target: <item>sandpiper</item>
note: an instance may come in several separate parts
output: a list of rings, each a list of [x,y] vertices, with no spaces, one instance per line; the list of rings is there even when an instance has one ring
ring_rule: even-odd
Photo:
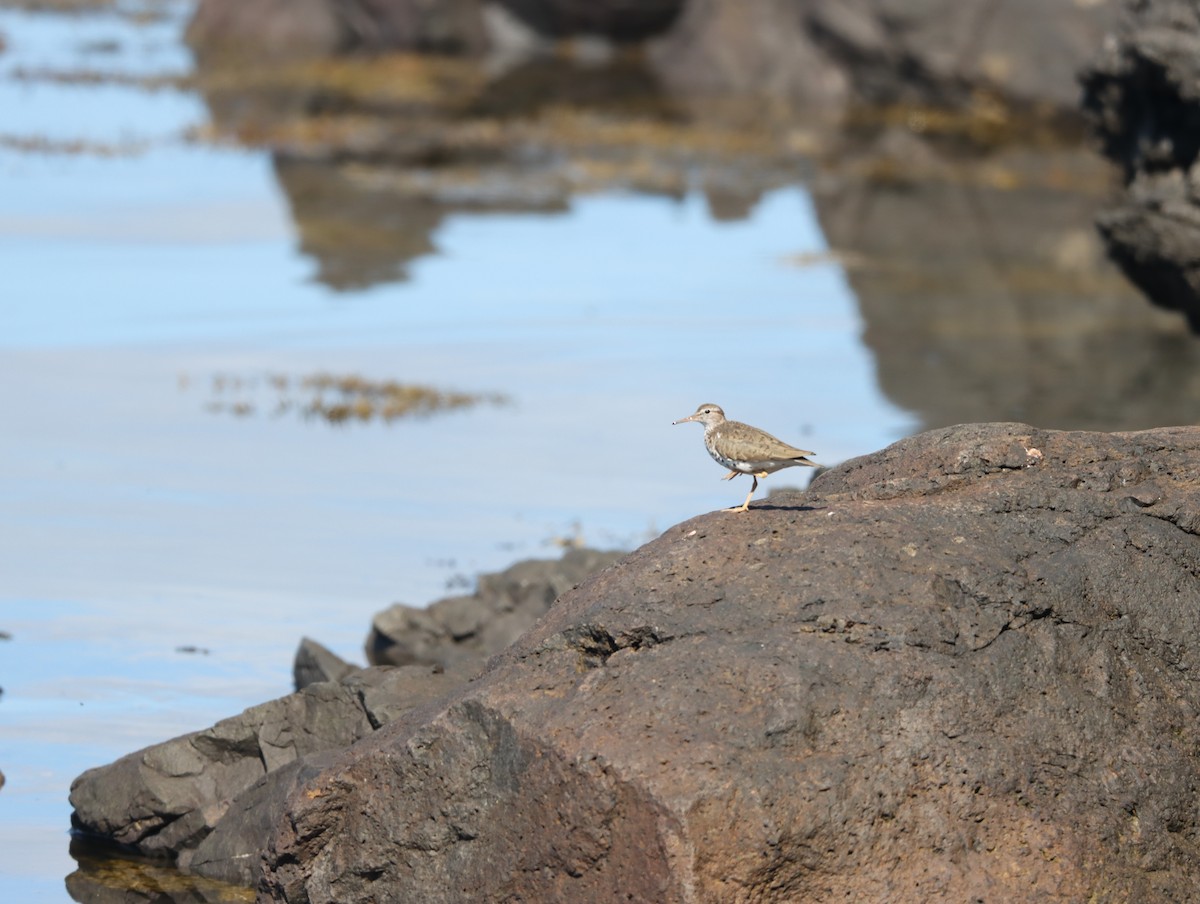
[[[723,479],[731,479],[741,474],[750,474],[753,479],[752,488],[741,506],[724,510],[732,512],[746,512],[751,498],[756,490],[758,479],[784,468],[794,466],[817,466],[806,458],[814,453],[796,448],[759,429],[740,422],[727,420],[723,410],[717,405],[705,402],[691,415],[672,423],[677,424],[693,421],[703,424],[705,429],[704,438],[705,447],[714,460],[731,471]]]

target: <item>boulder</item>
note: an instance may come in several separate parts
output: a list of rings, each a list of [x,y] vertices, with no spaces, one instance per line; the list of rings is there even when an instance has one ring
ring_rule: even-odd
[[[81,839],[108,842],[139,855],[173,860],[177,866],[207,878],[248,885],[257,879],[260,850],[289,793],[315,775],[327,752],[343,749],[409,711],[444,697],[468,681],[485,657],[513,639],[547,609],[555,597],[593,571],[614,561],[620,554],[570,549],[560,560],[520,562],[500,574],[480,576],[476,593],[435,602],[432,624],[448,626],[447,649],[431,642],[422,627],[408,633],[382,615],[391,632],[376,642],[382,650],[432,650],[436,655],[403,657],[402,667],[384,666],[363,669],[346,662],[312,639],[303,639],[293,665],[297,692],[249,709],[210,728],[152,746],[80,775],[71,785],[72,824]]]
[[[1017,424],[986,424],[934,430],[824,472],[805,493],[777,493],[745,514],[713,513],[684,522],[560,598],[545,616],[473,681],[314,765],[292,792],[267,844],[259,900],[296,902],[520,900],[697,902],[1190,900],[1200,879],[1199,719],[1200,535],[1200,429],[1189,427],[1120,434],[1058,432]]]
[[[480,661],[508,646],[548,610],[556,598],[594,572],[618,560],[624,553],[571,548],[558,560],[525,560],[500,573],[482,575],[473,594],[444,598],[423,609],[397,604],[376,615],[366,645],[367,660],[375,665],[433,664],[449,668]]]
[[[409,709],[445,695],[464,679],[425,665],[399,669],[383,668],[356,670],[339,683],[316,683],[290,695],[256,706],[209,728],[134,752],[108,765],[86,771],[71,784],[72,828],[86,838],[106,840],[138,855],[172,859],[179,867],[207,877],[249,886],[257,878],[261,845],[290,791],[315,773],[319,754],[349,746]]]
[[[1183,313],[1193,332],[1200,331],[1200,208],[1196,164],[1200,148],[1200,7],[1184,0],[1141,0],[1129,3],[1120,29],[1084,76],[1085,104],[1108,156],[1121,166],[1126,181],[1124,194],[1096,218],[1113,259],[1154,304]]]
[[[302,639],[293,662],[293,674],[295,689],[298,691],[312,684],[329,681],[339,681],[361,668],[342,659],[317,641],[307,637]]]

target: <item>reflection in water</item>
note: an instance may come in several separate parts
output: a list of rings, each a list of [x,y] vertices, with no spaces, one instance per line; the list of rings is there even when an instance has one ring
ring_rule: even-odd
[[[671,99],[635,60],[621,59],[583,69],[561,60],[538,60],[494,78],[447,64],[405,63],[410,88],[405,112],[363,125],[361,114],[379,107],[379,88],[361,62],[351,76],[325,71],[309,98],[290,105],[322,137],[304,144],[306,159],[276,154],[276,174],[291,203],[304,252],[318,260],[318,279],[340,290],[404,278],[413,259],[436,252],[432,233],[455,211],[560,211],[579,193],[625,189],[680,196],[692,187],[703,192],[714,220],[747,218],[765,191],[809,181],[827,239],[844,262],[865,323],[864,340],[875,356],[880,386],[893,402],[918,415],[923,428],[967,421],[1019,420],[1045,427],[1127,429],[1188,421],[1200,373],[1197,346],[1176,323],[1148,307],[1104,258],[1091,222],[1113,183],[1111,171],[1084,145],[1076,122],[1023,120],[992,100],[962,113],[884,110],[874,117],[859,110],[839,132],[782,111],[689,106]],[[275,125],[248,134],[233,117],[227,91],[217,91],[212,109],[219,129],[274,148],[286,134],[291,155],[301,130],[275,109]],[[811,179],[812,158],[827,161],[821,178]]]
[[[72,900],[84,904],[249,904],[256,898],[252,890],[181,873],[165,862],[111,855],[111,849],[77,837],[71,841],[71,854],[79,867],[65,879],[66,889]]]
[[[445,198],[449,188],[439,192],[431,179],[417,177],[407,180],[393,170],[323,161],[307,161],[275,155],[274,173],[287,197],[300,239],[300,251],[317,262],[316,280],[338,291],[362,290],[378,284],[407,279],[411,262],[436,251],[432,236],[448,214],[456,210],[484,208],[481,198],[487,189],[470,185],[470,197],[460,204]],[[496,209],[551,212],[563,209],[558,198],[522,203],[516,188],[501,193],[492,206]]]
[[[629,190],[680,199],[693,189],[704,193],[714,219],[745,219],[765,193],[796,184],[811,171],[807,153],[816,139],[809,124],[782,117],[745,100],[688,107],[664,94],[653,75],[636,58],[620,55],[600,65],[581,66],[561,59],[535,59],[491,77],[473,62],[392,55],[373,59],[338,59],[274,65],[265,70],[242,61],[201,70],[195,81],[210,111],[211,125],[195,135],[269,150],[305,253],[317,262],[316,279],[336,290],[349,291],[407,279],[413,260],[436,252],[433,236],[451,214],[463,212],[562,212],[578,194]]]
[[[416,258],[435,252],[430,234],[440,225],[444,213],[434,205],[419,201],[400,205],[396,199],[356,184],[338,167],[323,163],[312,163],[276,155],[273,161],[275,175],[288,200],[291,215],[299,234],[301,252],[318,263],[315,279],[338,291],[360,290],[376,284],[408,278],[408,265]]]
[[[918,414],[925,428],[974,421],[1022,421],[1049,428],[1123,430],[1191,422],[1200,380],[1200,348],[1175,319],[1148,306],[1107,260],[1091,223],[1111,183],[1109,169],[1084,147],[1007,148],[972,159],[949,153],[905,133],[889,133],[864,144],[848,145],[835,174],[816,185],[813,198],[830,245],[855,262],[846,272],[866,324],[863,338],[875,356],[880,387],[894,403]]]

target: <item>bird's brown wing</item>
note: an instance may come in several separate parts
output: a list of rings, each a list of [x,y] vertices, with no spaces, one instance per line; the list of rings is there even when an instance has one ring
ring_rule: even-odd
[[[792,446],[761,430],[738,422],[727,422],[721,427],[723,451],[732,459],[741,461],[798,459],[815,454]]]

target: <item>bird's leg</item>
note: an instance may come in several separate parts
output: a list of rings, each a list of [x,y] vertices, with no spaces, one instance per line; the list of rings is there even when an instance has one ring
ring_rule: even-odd
[[[732,479],[740,474],[741,472],[735,470],[731,470],[728,474],[720,479],[727,480]]]
[[[749,502],[757,488],[758,476],[756,475],[752,475],[753,482],[752,487],[745,500],[741,506],[727,509],[724,511],[733,512],[744,512],[748,511]]]
[[[758,478],[762,478],[764,479],[769,475],[769,471],[761,471],[754,475]]]

